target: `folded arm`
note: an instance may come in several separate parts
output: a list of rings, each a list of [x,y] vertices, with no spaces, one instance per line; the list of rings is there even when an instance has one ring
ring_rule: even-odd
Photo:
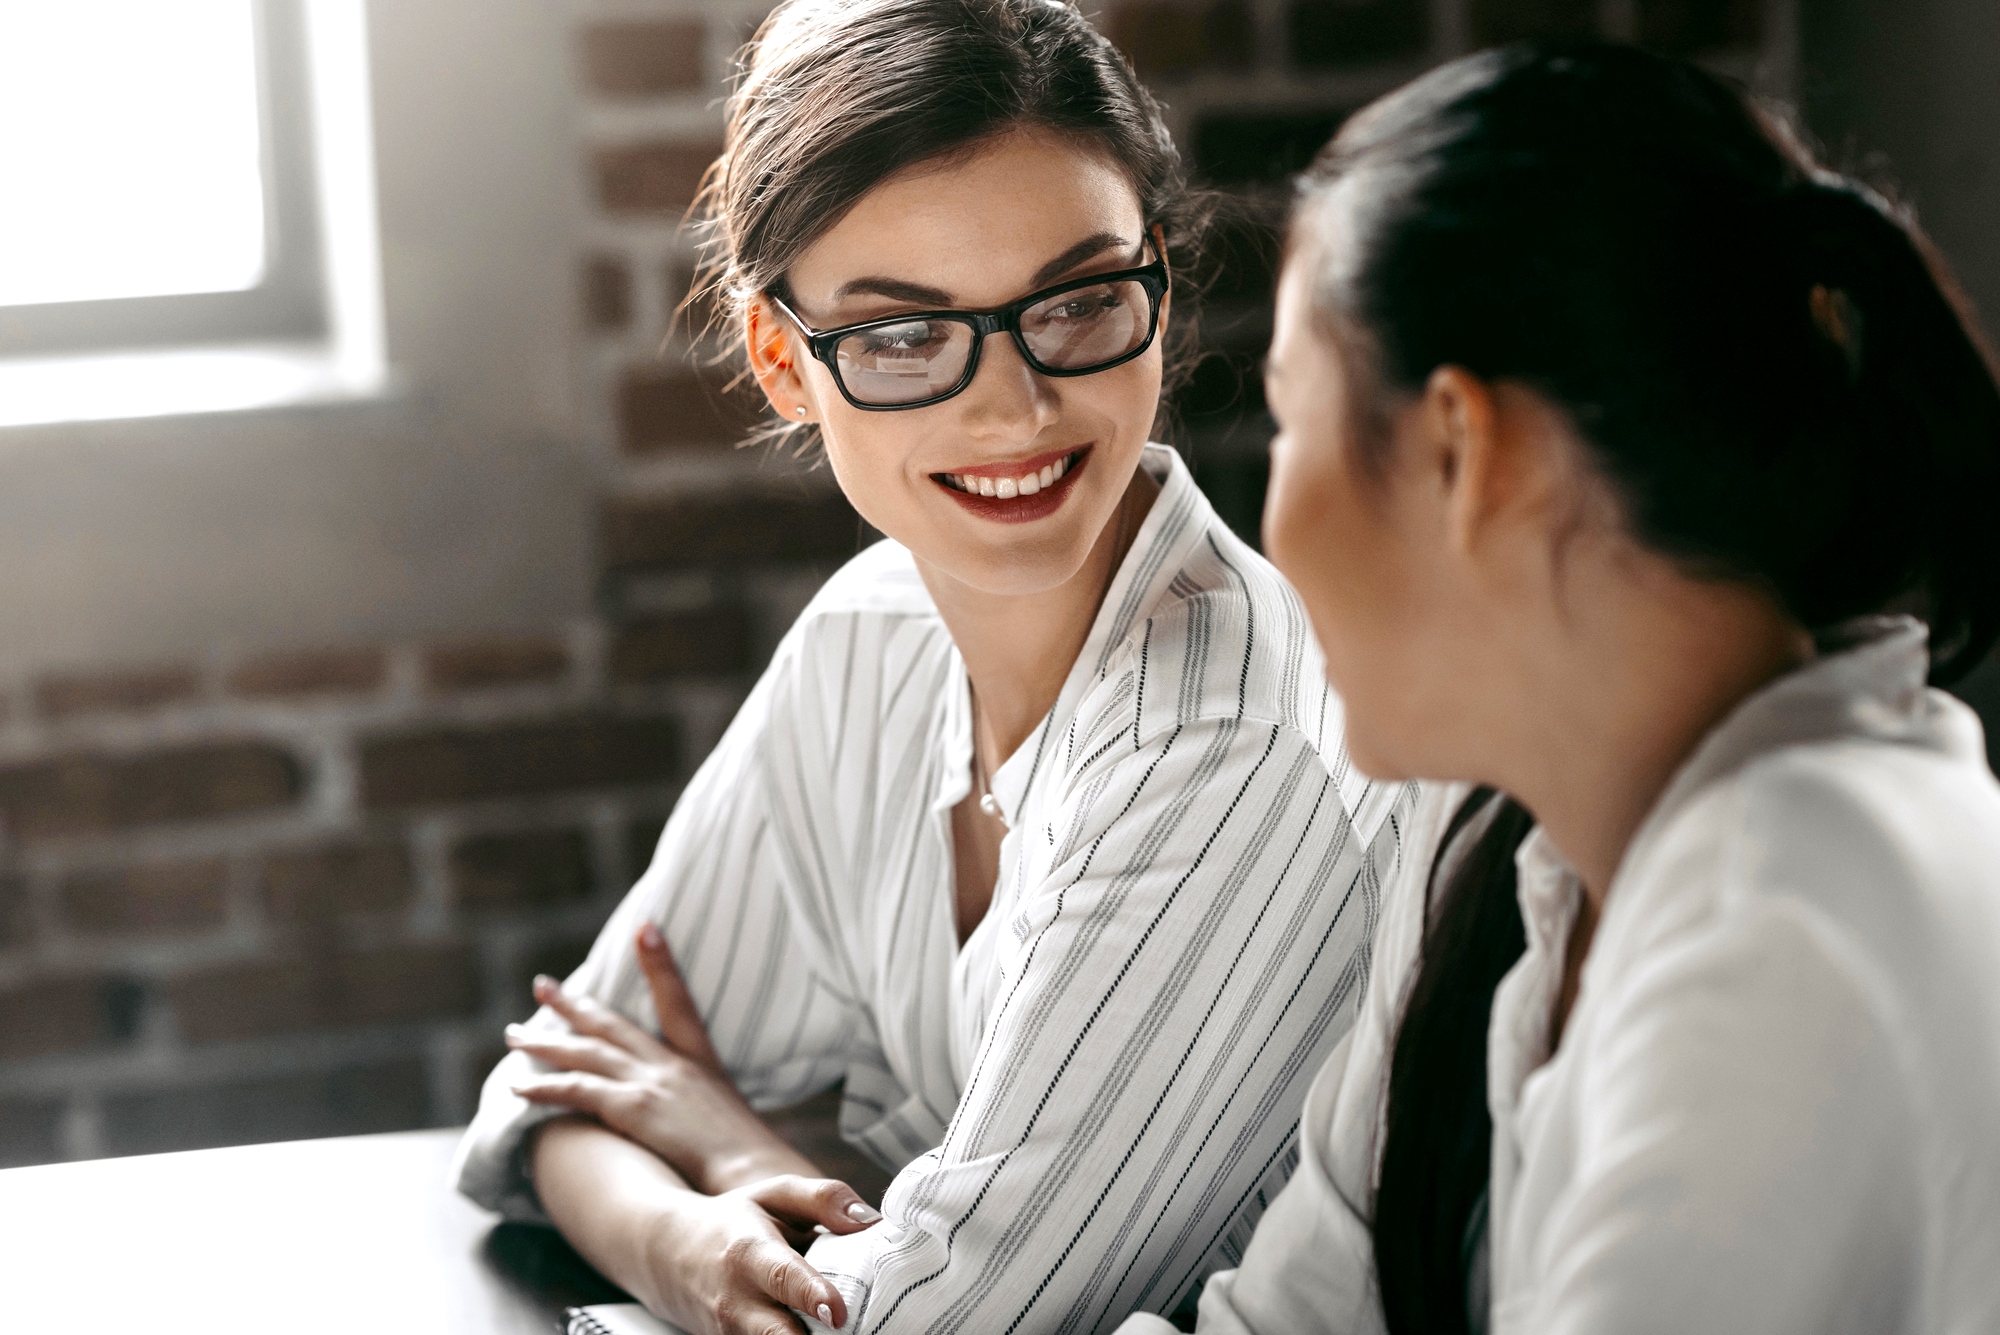
[[[1047,829],[1023,829],[1026,893],[996,898],[1005,983],[944,1145],[909,1165],[889,1188],[881,1230],[816,1242],[808,1258],[848,1294],[861,1332],[954,1328],[1000,1331],[1095,1330],[1126,1311],[1169,1308],[1221,1260],[1287,1172],[1300,1101],[1313,1072],[1353,1019],[1365,978],[1376,860],[1357,844],[1327,770],[1303,736],[1276,724],[1223,720],[1190,722],[1148,748],[1105,759],[1078,776]]]

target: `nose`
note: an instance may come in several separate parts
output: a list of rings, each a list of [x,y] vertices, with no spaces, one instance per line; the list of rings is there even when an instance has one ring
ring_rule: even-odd
[[[1061,402],[1056,381],[1039,374],[1026,362],[1007,331],[997,331],[987,336],[973,381],[957,398],[965,426],[976,434],[1028,440],[1056,422]]]

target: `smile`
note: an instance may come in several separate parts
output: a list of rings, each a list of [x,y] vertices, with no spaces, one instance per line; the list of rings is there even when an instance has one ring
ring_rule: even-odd
[[[1090,457],[1091,445],[1008,464],[986,465],[960,472],[932,473],[931,479],[964,508],[981,517],[1007,522],[1024,522],[1044,517],[1060,507],[1075,479]]]

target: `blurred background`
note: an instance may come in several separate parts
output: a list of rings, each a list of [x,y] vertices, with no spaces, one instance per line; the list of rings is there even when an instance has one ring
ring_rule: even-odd
[[[12,1164],[462,1122],[536,971],[566,972],[645,861],[670,806],[804,599],[869,536],[820,470],[732,445],[747,420],[669,324],[692,268],[677,222],[718,142],[728,62],[766,5],[647,0],[0,0],[0,1162]],[[1691,56],[1800,109],[1832,158],[1901,188],[1991,319],[2000,318],[2000,12],[1991,0],[1108,0],[1092,13],[1162,97],[1197,177],[1246,201],[1209,260],[1208,360],[1177,403],[1176,439],[1229,522],[1254,538],[1269,434],[1257,381],[1284,184],[1350,111],[1441,59],[1523,35],[1597,33]],[[1965,690],[2000,726],[2000,668],[1991,663]]]

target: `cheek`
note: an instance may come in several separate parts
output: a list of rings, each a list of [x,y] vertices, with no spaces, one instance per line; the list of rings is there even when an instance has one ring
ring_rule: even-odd
[[[1325,655],[1329,682],[1342,698],[1347,713],[1350,753],[1364,771],[1381,778],[1396,777],[1393,738],[1400,733],[1415,664],[1413,629],[1417,604],[1389,483],[1363,477],[1342,463],[1338,444],[1299,449],[1282,440],[1274,451],[1274,469],[1265,518],[1266,551],[1299,592]]]
[[[901,472],[908,450],[899,437],[894,414],[865,413],[842,405],[841,409],[826,412],[820,434],[829,469],[851,505],[875,530],[893,535],[908,530],[913,501]]]

